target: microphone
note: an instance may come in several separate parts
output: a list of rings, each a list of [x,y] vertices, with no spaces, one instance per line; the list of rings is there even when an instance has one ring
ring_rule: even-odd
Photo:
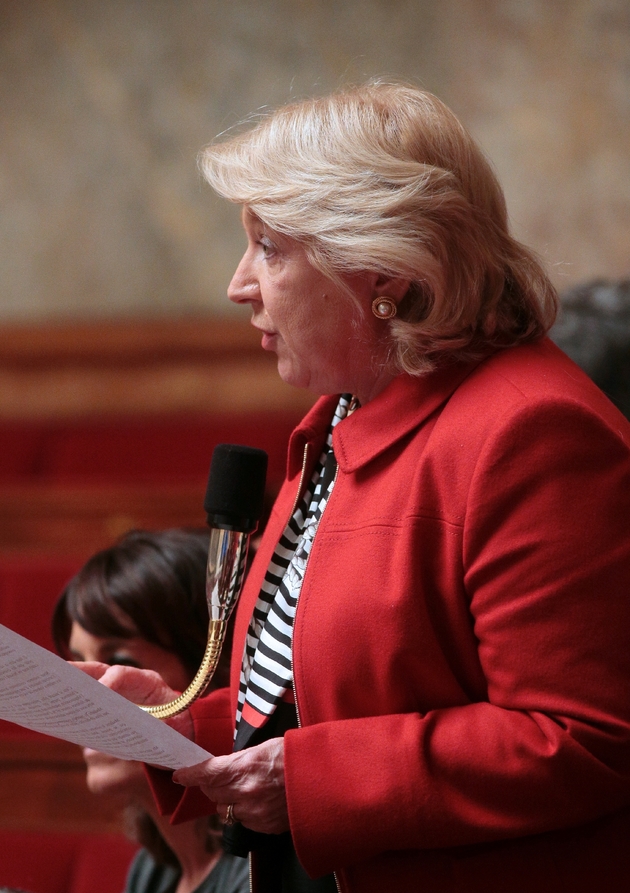
[[[204,503],[210,534],[206,580],[206,596],[209,614],[208,642],[201,666],[187,689],[173,701],[163,705],[143,706],[144,710],[161,719],[165,719],[183,711],[207,689],[217,667],[229,619],[241,591],[251,534],[256,530],[263,510],[268,457],[265,451],[251,447],[221,443],[214,448]]]
[[[228,444],[220,444],[215,447],[212,458],[204,504],[208,524],[213,527],[250,533],[255,530],[263,510],[265,485],[268,457],[265,451],[251,447]]]
[[[250,537],[256,529],[263,510],[265,485],[268,458],[266,451],[244,446],[221,444],[214,449],[210,470],[204,505],[211,532],[210,537],[206,583],[206,594],[211,622],[227,622],[240,593]]]

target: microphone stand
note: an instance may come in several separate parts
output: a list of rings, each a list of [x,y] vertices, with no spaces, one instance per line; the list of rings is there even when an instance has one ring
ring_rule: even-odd
[[[213,454],[204,506],[210,527],[210,537],[206,581],[206,597],[208,605],[209,621],[207,645],[201,665],[192,681],[183,693],[167,704],[151,706],[141,705],[144,710],[160,719],[166,719],[184,711],[189,705],[206,691],[216,670],[225,638],[228,621],[241,591],[251,533],[255,531],[262,513],[267,463],[267,455],[264,451],[248,447],[222,444],[216,447]]]

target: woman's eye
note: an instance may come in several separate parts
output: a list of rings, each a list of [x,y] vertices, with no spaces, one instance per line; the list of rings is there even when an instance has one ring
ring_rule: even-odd
[[[260,245],[264,256],[267,257],[271,256],[275,252],[275,247],[271,241],[266,237],[262,237],[259,241],[259,245]]]
[[[132,658],[128,656],[124,655],[119,655],[115,654],[108,658],[106,662],[111,666],[119,665],[133,667],[141,669],[142,668],[139,663]]]

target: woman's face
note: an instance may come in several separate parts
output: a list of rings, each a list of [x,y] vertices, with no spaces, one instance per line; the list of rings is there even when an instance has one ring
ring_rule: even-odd
[[[190,675],[176,655],[139,637],[125,638],[103,638],[92,635],[77,623],[73,621],[69,643],[71,659],[79,661],[98,661],[112,665],[117,664],[129,665],[158,672],[169,686],[177,691],[185,690],[190,680]],[[153,802],[146,782],[142,764],[137,762],[121,760],[85,747],[83,752],[87,767],[87,786],[93,793],[104,794],[119,801],[122,806],[134,803],[150,808]]]
[[[295,240],[269,230],[247,207],[243,209],[243,223],[247,238],[247,248],[228,289],[228,297],[235,303],[252,305],[252,323],[262,334],[262,347],[277,354],[279,374],[284,381],[298,387],[308,388],[318,394],[354,393],[364,404],[385,387],[393,376],[384,371],[387,351],[385,323],[371,314],[371,303],[377,292],[377,275],[368,273],[344,276],[343,281],[358,301],[359,308],[340,287],[312,266],[302,245]]]

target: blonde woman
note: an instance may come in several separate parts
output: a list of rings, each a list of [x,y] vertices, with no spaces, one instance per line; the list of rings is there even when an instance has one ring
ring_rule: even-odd
[[[264,349],[276,352],[280,377],[322,395],[290,442],[287,475],[245,586],[236,620],[231,683],[236,752],[175,773],[175,781],[188,787],[182,805],[199,786],[218,806],[231,848],[251,854],[254,891],[434,892],[599,891],[630,884],[630,697],[630,536],[630,425],[577,367],[544,336],[556,313],[557,297],[540,264],[509,232],[504,196],[488,162],[455,116],[436,97],[412,87],[374,83],[285,107],[204,151],[201,168],[216,192],[241,206],[247,245],[227,294],[250,311]],[[203,744],[213,712],[203,699],[173,723]],[[92,666],[92,673],[125,693],[144,685],[137,671]],[[163,797],[174,793],[163,776]]]

